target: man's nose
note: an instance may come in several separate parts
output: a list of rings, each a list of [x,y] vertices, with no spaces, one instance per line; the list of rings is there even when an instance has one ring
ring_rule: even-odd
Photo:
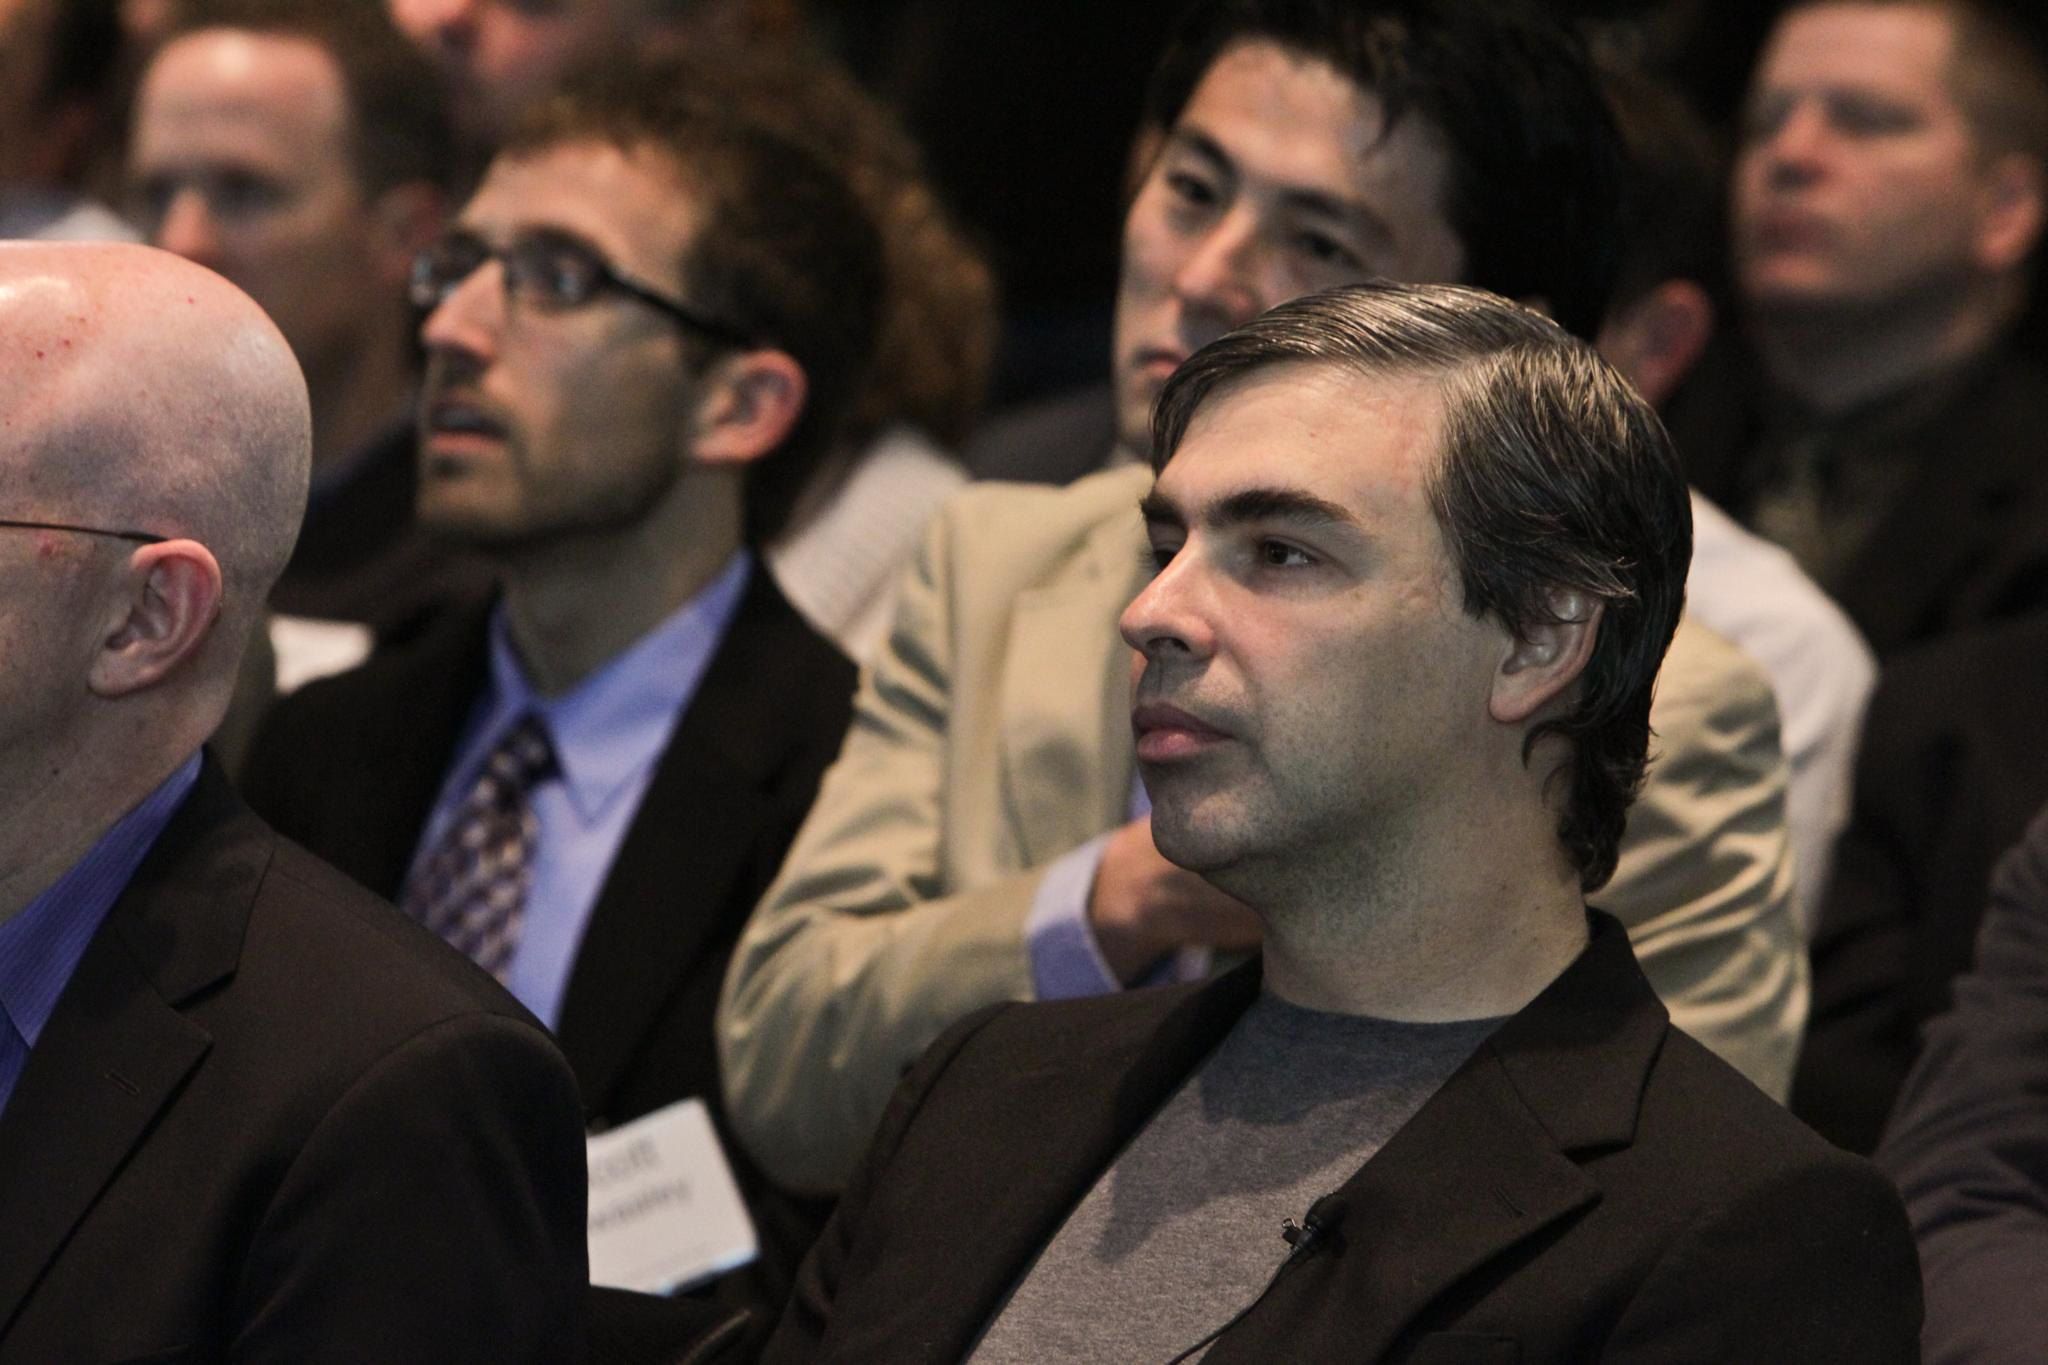
[[[1770,184],[1782,188],[1803,185],[1818,177],[1824,169],[1830,134],[1825,113],[1816,100],[1804,99],[1794,103],[1767,138],[1760,151],[1768,160],[1767,169]]]
[[[213,269],[219,265],[221,250],[218,226],[206,197],[196,188],[188,186],[177,190],[169,200],[153,234],[153,245]]]
[[[458,354],[478,363],[486,363],[495,356],[498,341],[507,322],[507,301],[500,262],[488,259],[448,289],[428,313],[421,326],[420,341],[429,352]]]
[[[1255,214],[1241,203],[1213,221],[1193,244],[1174,275],[1174,289],[1185,305],[1212,318],[1225,331],[1251,319],[1266,306],[1258,280],[1262,254],[1259,228]]]
[[[1184,547],[1162,568],[1122,613],[1118,626],[1123,639],[1149,662],[1200,661],[1215,651],[1214,598],[1205,570]]]

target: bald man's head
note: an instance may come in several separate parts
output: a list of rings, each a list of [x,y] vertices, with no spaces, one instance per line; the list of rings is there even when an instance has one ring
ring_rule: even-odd
[[[226,710],[241,657],[296,539],[308,483],[310,430],[306,390],[285,340],[251,300],[216,275],[167,253],[139,246],[0,244],[0,716],[0,805],[24,786],[56,793],[69,776],[71,811],[90,824],[147,791],[123,784],[139,773],[153,783],[210,736]]]
[[[0,244],[0,485],[7,499],[0,516],[118,527],[198,541],[217,558],[226,584],[225,611],[246,622],[261,604],[289,556],[303,514],[310,458],[310,428],[305,385],[283,337],[253,302],[219,276],[167,253],[138,245]]]

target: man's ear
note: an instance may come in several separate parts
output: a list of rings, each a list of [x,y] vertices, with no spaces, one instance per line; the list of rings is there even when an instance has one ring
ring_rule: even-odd
[[[2026,259],[2042,233],[2044,219],[2044,198],[2048,198],[2048,185],[2044,185],[2044,168],[2037,159],[2021,153],[2011,153],[1995,159],[1985,172],[1975,244],[1978,264],[1987,270],[2001,272],[2016,268]]]
[[[1526,722],[1568,689],[1583,670],[1592,655],[1603,607],[1580,592],[1557,591],[1550,596],[1554,619],[1531,624],[1522,638],[1510,638],[1509,647],[1494,677],[1489,709],[1492,719],[1506,725]]]
[[[1598,333],[1597,346],[1602,356],[1628,379],[1651,406],[1661,408],[1701,357],[1712,334],[1716,310],[1704,287],[1690,279],[1674,278],[1664,280],[1608,317]]]
[[[700,463],[715,465],[740,465],[765,457],[781,447],[801,419],[808,393],[808,380],[800,363],[781,350],[763,349],[735,353],[714,363],[702,381],[702,393],[693,416],[692,455]]]
[[[224,577],[215,557],[204,545],[192,540],[176,539],[141,547],[131,555],[120,576],[120,597],[89,673],[88,684],[95,695],[112,700],[156,686],[202,648],[221,610]]]
[[[369,203],[375,238],[376,266],[380,279],[394,287],[402,296],[415,257],[438,237],[448,221],[448,199],[441,189],[426,181],[406,181],[382,191]]]

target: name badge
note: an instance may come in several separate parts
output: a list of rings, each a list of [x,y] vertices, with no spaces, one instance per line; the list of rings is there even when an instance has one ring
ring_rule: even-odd
[[[590,1279],[596,1285],[660,1294],[683,1290],[756,1259],[759,1240],[702,1100],[686,1099],[588,1140]]]

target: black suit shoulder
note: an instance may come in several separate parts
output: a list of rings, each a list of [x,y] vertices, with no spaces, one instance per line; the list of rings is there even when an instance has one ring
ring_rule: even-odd
[[[582,1123],[573,1075],[545,1032],[494,982],[393,910],[265,827],[209,768],[90,942],[0,1124],[0,1205],[10,1209],[9,1237],[0,1240],[0,1361],[168,1358],[553,1362],[577,1354],[585,1267]]]
[[[537,1020],[486,973],[379,898],[297,844],[279,837],[258,896],[240,974],[248,985],[265,985],[290,994],[298,1009],[295,1025],[313,1033],[327,1027],[350,1034],[365,1055],[402,1041],[424,1029],[465,1014],[491,1015],[542,1040],[548,1036]],[[359,978],[337,977],[332,964],[351,963],[363,973]],[[370,979],[378,983],[375,991],[360,989]]]
[[[717,998],[733,943],[785,856],[851,718],[856,667],[799,616],[758,561],[736,610],[659,757],[590,910],[554,1024],[593,1122],[618,1125],[688,1096],[706,1099],[762,1235],[753,1306],[778,1301],[822,1214],[784,1199],[749,1164],[726,1130],[712,1028]],[[284,832],[380,894],[396,899],[468,718],[488,683],[489,611],[453,614],[412,644],[382,653],[354,671],[309,686],[280,705],[259,736],[244,780],[251,803]]]

